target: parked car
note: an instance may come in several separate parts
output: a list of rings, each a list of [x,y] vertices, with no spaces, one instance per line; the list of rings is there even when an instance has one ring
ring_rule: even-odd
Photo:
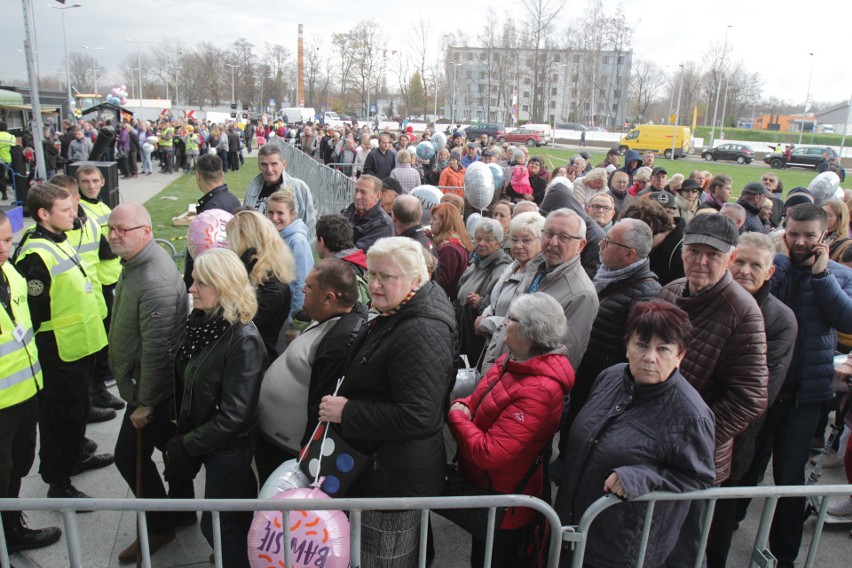
[[[599,126],[591,126],[593,127],[589,127],[585,130],[592,132],[606,132],[608,131],[604,128]]]
[[[827,152],[829,159],[837,158],[838,154],[830,147],[812,146],[801,146],[793,148],[790,159],[788,162],[783,153],[770,153],[764,156],[764,162],[768,164],[775,169],[795,166],[815,169],[818,164],[823,160],[822,154]]]
[[[734,143],[725,143],[713,148],[705,149],[702,154],[703,158],[708,161],[727,160],[735,161],[740,164],[748,164],[752,162],[754,155],[752,148],[747,145]]]
[[[555,127],[556,129],[569,130],[583,131],[588,129],[587,127],[581,124],[577,123],[556,123]]]
[[[498,143],[508,142],[514,144],[524,144],[529,147],[533,147],[545,145],[546,142],[538,131],[524,128],[519,128],[510,132],[498,135],[496,139]]]
[[[501,135],[506,134],[506,127],[502,124],[498,123],[474,122],[464,129],[468,140],[476,140],[483,134],[487,134],[490,139],[496,139]]]

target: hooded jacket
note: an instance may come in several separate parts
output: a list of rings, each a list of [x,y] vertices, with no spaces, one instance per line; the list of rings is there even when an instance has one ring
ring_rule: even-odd
[[[295,260],[296,274],[294,280],[289,283],[290,291],[290,307],[289,314],[292,316],[302,309],[304,298],[303,289],[306,277],[313,267],[314,261],[313,253],[307,237],[308,230],[304,223],[301,219],[295,219],[280,232],[281,236],[292,252]]]
[[[471,395],[458,401],[469,408],[472,416],[468,418],[463,412],[453,411],[448,414],[448,424],[458,447],[459,467],[466,478],[480,486],[508,494],[514,493],[538,456],[551,441],[558,428],[564,396],[570,392],[574,382],[574,372],[561,349],[518,362],[505,354],[485,375]],[[525,508],[510,508],[499,529],[520,528],[534,519],[535,511]],[[539,466],[519,493],[541,498],[544,494],[543,467]]]
[[[642,156],[638,150],[626,150],[624,158],[624,165],[616,171],[625,172],[628,176],[628,184],[629,186],[633,184],[633,176],[638,168],[642,167]],[[639,163],[634,165],[634,162],[638,162]]]

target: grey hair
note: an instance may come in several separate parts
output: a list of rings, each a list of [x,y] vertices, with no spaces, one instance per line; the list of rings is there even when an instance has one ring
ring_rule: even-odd
[[[776,251],[775,245],[770,237],[764,234],[756,232],[747,232],[739,236],[737,247],[738,248],[742,246],[750,246],[760,250],[768,255],[768,260],[771,265]]]
[[[502,241],[504,237],[502,225],[497,220],[490,218],[483,218],[475,225],[474,234],[481,229],[486,232],[491,234],[497,241]]]
[[[584,239],[587,232],[587,226],[585,220],[575,211],[569,208],[561,208],[550,212],[547,217],[547,219],[559,217],[575,218],[579,221],[578,236],[582,236]]]
[[[583,178],[586,181],[597,179],[601,181],[605,189],[607,187],[608,179],[608,174],[605,168],[594,168],[586,174]]]
[[[515,235],[521,232],[528,232],[536,237],[540,237],[545,223],[545,218],[537,212],[524,212],[512,218],[509,227],[509,235]]]
[[[421,285],[429,280],[429,273],[424,255],[424,248],[418,241],[405,237],[386,237],[378,240],[369,250],[367,254],[368,266],[370,261],[382,258],[388,258],[395,262],[406,277],[410,279],[419,278]]]
[[[644,166],[639,168],[634,172],[633,179],[641,181],[649,181],[651,176],[652,169]]]
[[[722,209],[728,209],[734,211],[738,218],[744,221],[747,215],[745,208],[741,205],[736,203],[726,203],[722,205]]]
[[[540,354],[549,352],[563,344],[564,338],[567,332],[567,323],[563,307],[551,296],[542,292],[531,294],[524,294],[515,298],[510,307],[508,316],[516,320],[520,336],[532,342],[533,346],[532,354]]]
[[[631,218],[625,218],[618,222],[618,224],[627,227],[624,233],[625,244],[635,249],[639,259],[644,259],[648,257],[653,245],[653,235],[649,225],[639,219]]]
[[[278,155],[282,160],[286,159],[284,157],[282,148],[279,146],[277,142],[270,142],[261,146],[258,152],[258,157],[267,157],[273,155]]]

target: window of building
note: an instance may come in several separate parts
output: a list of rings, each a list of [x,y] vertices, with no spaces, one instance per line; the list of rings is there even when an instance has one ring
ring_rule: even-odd
[[[473,75],[473,72],[469,70],[465,72],[465,75],[467,79],[472,79]]]
[[[522,105],[521,110],[524,112],[528,112],[529,110],[529,106],[527,105]]]
[[[524,81],[524,85],[530,85],[531,83],[531,79],[529,78],[525,78]]]
[[[623,64],[624,62],[624,57],[623,55],[619,55],[618,57],[618,61],[617,61],[619,65]]]
[[[603,64],[610,64],[611,60],[611,56],[604,56],[603,59]]]
[[[529,97],[530,99],[530,91],[523,91],[523,97],[528,99]]]
[[[487,56],[488,55],[484,52],[481,52],[479,55],[479,59],[482,61],[486,60]]]
[[[618,109],[618,105],[617,103],[613,103],[612,106],[612,111],[613,113],[617,113]]]
[[[556,101],[551,101],[550,103],[550,107],[551,109],[555,109],[556,107]]]
[[[551,94],[552,96],[556,96],[557,94],[557,88],[555,87],[551,89]]]
[[[558,74],[552,74],[551,78],[551,82],[557,82],[558,80]]]
[[[485,72],[480,72],[479,77],[480,80],[485,80],[487,77],[487,73]]]
[[[561,54],[557,53],[558,54],[554,54],[554,62],[558,63],[561,62]]]

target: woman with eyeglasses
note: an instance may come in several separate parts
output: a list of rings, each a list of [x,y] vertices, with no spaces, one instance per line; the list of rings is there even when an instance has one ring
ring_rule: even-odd
[[[512,301],[520,293],[519,286],[524,277],[524,272],[528,262],[541,254],[541,234],[546,219],[538,213],[528,212],[517,215],[511,220],[509,231],[509,240],[514,261],[506,267],[492,289],[490,303],[475,321],[476,332],[482,335],[487,346],[481,367],[483,374],[490,368],[499,356],[504,353],[503,344],[493,340],[502,326]]]
[[[476,334],[475,320],[490,303],[491,292],[498,279],[513,259],[501,249],[503,238],[503,228],[497,220],[483,217],[476,226],[473,241],[474,251],[467,269],[460,278],[457,297],[458,307],[457,313],[460,341],[460,352],[467,355],[470,363],[477,362],[485,346],[483,336]]]
[[[675,217],[679,217],[688,223],[695,215],[701,203],[700,194],[702,190],[701,186],[693,179],[686,179],[677,191],[675,202]]]
[[[346,497],[420,497],[441,495],[447,462],[442,431],[448,409],[448,399],[454,359],[453,336],[456,326],[453,308],[441,287],[429,279],[423,246],[408,237],[391,237],[378,240],[367,253],[367,277],[372,304],[368,320],[369,331],[361,344],[356,347],[337,395],[323,397],[319,410],[319,420],[338,424],[341,436],[359,451],[374,457],[373,464],[353,485]],[[380,538],[397,541],[389,550],[397,550],[407,542],[406,558],[397,558],[394,566],[416,566],[418,553],[417,537],[419,533],[420,511],[364,512],[362,518],[362,565],[375,567],[385,549],[378,550]]]

